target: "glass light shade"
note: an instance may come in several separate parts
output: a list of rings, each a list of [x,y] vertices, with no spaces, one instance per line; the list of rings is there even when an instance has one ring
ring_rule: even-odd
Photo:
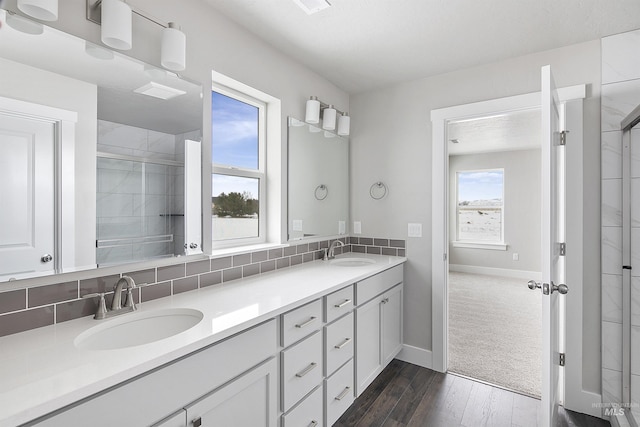
[[[54,21],[58,19],[58,0],[17,0],[17,8],[24,13],[34,18],[45,21]]]
[[[163,67],[173,71],[183,71],[186,67],[186,35],[178,29],[174,23],[169,23],[169,27],[162,30],[161,49],[161,63]]]
[[[102,15],[101,32],[101,39],[104,44],[118,50],[129,50],[132,46],[132,12],[130,6],[120,0],[103,0],[101,8]]]
[[[315,97],[311,97],[306,103],[306,107],[305,122],[313,124],[318,124],[320,119],[320,103]]]
[[[350,118],[347,113],[342,114],[338,119],[338,127],[337,131],[338,135],[343,136],[348,136],[350,132]]]
[[[333,106],[331,105],[323,111],[323,119],[322,128],[326,130],[334,130],[336,126],[336,115],[337,113]]]

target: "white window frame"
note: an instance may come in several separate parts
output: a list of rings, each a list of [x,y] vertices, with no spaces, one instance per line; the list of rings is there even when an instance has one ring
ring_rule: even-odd
[[[258,237],[236,238],[232,238],[221,240],[213,240],[213,225],[212,228],[212,249],[217,249],[250,245],[261,244],[266,241],[267,229],[267,171],[266,146],[267,142],[266,133],[266,118],[267,103],[244,93],[224,86],[213,84],[212,91],[253,106],[258,109],[258,169],[250,169],[237,167],[229,165],[217,164],[212,161],[211,168],[211,179],[213,183],[213,175],[224,175],[245,178],[259,179],[258,193],[259,206],[258,225]],[[213,140],[211,150],[213,151]]]
[[[453,247],[481,249],[489,249],[506,250],[507,246],[505,243],[505,204],[505,182],[506,180],[504,168],[487,168],[483,169],[460,170],[455,172],[456,181],[455,190],[455,241],[452,242]],[[479,172],[502,172],[503,181],[502,186],[501,226],[500,236],[500,240],[484,240],[460,239],[459,208],[459,176],[463,173],[477,173]]]

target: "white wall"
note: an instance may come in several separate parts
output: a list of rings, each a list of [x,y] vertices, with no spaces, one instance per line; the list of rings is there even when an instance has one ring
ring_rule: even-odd
[[[540,179],[541,157],[540,149],[515,151],[449,156],[450,207],[450,226],[449,237],[454,240],[456,233],[456,172],[468,170],[493,169],[504,168],[504,240],[507,245],[507,251],[454,247],[449,245],[450,264],[485,267],[533,272],[539,272],[541,259],[540,244],[540,217],[538,207],[540,203],[541,191]],[[520,256],[518,262],[512,259],[515,252]]]
[[[422,222],[423,238],[407,238],[407,253],[409,260],[405,269],[405,343],[426,350],[431,349],[431,191],[431,134],[430,111],[434,109],[532,92],[540,91],[540,67],[551,63],[558,87],[587,83],[588,97],[585,102],[584,181],[584,278],[584,366],[584,389],[600,392],[600,336],[599,229],[600,89],[600,41],[592,41],[414,81],[355,95],[351,99],[352,132],[351,137],[352,220],[362,221],[363,235],[406,239],[408,222]],[[389,195],[381,201],[372,201],[367,190],[375,181],[384,181],[389,187]]]
[[[2,74],[0,81],[0,96],[6,97],[76,112],[78,113],[78,121],[75,127],[76,142],[75,147],[75,169],[76,173],[75,188],[75,257],[75,266],[88,266],[95,265],[96,206],[95,200],[96,186],[96,149],[97,127],[97,86],[88,83],[0,58],[0,67]]]

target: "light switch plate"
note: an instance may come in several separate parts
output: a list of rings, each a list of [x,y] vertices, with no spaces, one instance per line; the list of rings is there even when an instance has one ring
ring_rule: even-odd
[[[294,220],[293,219],[292,224],[293,231],[303,231],[303,221],[301,220]]]
[[[422,224],[420,223],[409,223],[408,226],[408,237],[422,237]]]
[[[518,261],[519,259],[519,254],[517,253],[513,253],[512,257],[513,261]]]
[[[360,234],[362,233],[361,226],[361,222],[359,221],[354,221],[354,231],[353,229],[354,234]]]
[[[338,233],[339,235],[345,234],[346,230],[346,222],[344,221],[339,221],[338,228],[339,228]]]

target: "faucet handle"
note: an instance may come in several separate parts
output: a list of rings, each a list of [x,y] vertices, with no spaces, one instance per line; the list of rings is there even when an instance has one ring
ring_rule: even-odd
[[[105,299],[105,293],[90,293],[81,297],[84,299],[99,297],[100,298],[97,310],[93,318],[98,320],[103,319],[107,316],[107,311]]]
[[[135,284],[134,287],[128,287],[127,292],[126,300],[124,306],[132,308],[132,310],[136,310],[136,306],[134,301],[132,292],[135,287]]]

